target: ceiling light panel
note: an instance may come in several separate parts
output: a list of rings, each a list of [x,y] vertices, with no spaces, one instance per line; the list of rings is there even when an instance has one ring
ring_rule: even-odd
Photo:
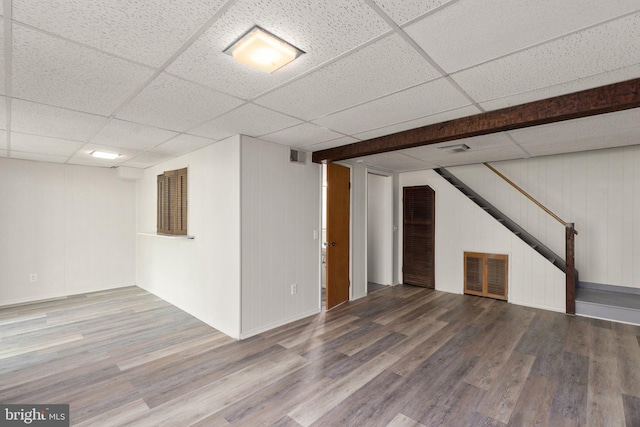
[[[91,156],[95,158],[109,160],[114,160],[119,158],[120,154],[112,152],[94,151],[90,153]]]
[[[95,48],[142,63],[157,67],[161,65],[177,50],[224,4],[224,0],[192,0],[116,1],[86,1],[14,0],[12,9],[13,19]]]
[[[279,69],[288,64],[304,53],[304,52],[288,42],[257,26],[254,27],[230,45],[224,52],[232,57],[239,62],[266,72],[271,73]]]
[[[392,29],[377,14],[362,1],[350,2],[348,8],[341,2],[332,1],[284,0],[238,0],[196,41],[167,68],[168,72],[247,99],[252,98],[342,54]],[[239,67],[237,63],[222,52],[241,34],[256,24],[268,29],[307,53],[298,58],[294,63],[271,75],[249,67]]]
[[[122,119],[170,130],[182,132],[201,124],[240,105],[242,101],[209,88],[171,76],[167,74],[163,74],[158,77],[124,108],[120,112],[117,117]]]
[[[590,76],[639,63],[640,53],[640,31],[637,30],[640,13],[615,21],[501,58],[461,72],[451,75],[472,98],[479,102],[512,95]]]
[[[63,40],[14,24],[13,29],[13,39],[12,88],[13,96],[31,101],[107,116],[119,106],[153,73],[151,69]]]
[[[438,78],[440,74],[420,55],[397,34],[392,34],[310,74],[270,93],[263,97],[256,99],[256,103],[308,120],[312,120],[337,111],[360,104],[366,101],[393,93],[424,82]]]

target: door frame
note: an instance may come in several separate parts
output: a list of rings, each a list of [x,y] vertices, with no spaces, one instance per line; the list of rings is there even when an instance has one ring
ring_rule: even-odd
[[[365,269],[364,273],[367,286],[367,290],[365,290],[365,295],[368,295],[368,283],[369,279],[368,274],[368,241],[369,235],[368,231],[369,205],[369,183],[368,179],[370,174],[381,176],[391,180],[390,185],[390,197],[391,203],[389,207],[390,213],[390,220],[388,233],[391,235],[391,245],[392,243],[390,264],[391,272],[391,281],[390,285],[392,286],[396,285],[394,264],[396,248],[395,249],[396,242],[395,235],[397,227],[393,226],[395,222],[394,217],[395,205],[394,190],[393,173],[391,172],[376,168],[371,167],[367,167],[365,171],[366,172],[365,189],[365,236],[364,240],[365,258]]]
[[[349,200],[350,207],[349,212],[349,280],[350,284],[349,289],[349,296],[348,301],[353,301],[353,192],[353,165],[341,161],[333,162],[334,163],[349,169],[349,177],[351,185],[350,189]],[[320,191],[321,205],[320,228],[319,250],[321,255],[324,242],[322,238],[322,227],[324,219],[326,202],[323,197],[323,187],[326,180],[325,171],[324,173],[325,167],[320,168]],[[322,273],[321,269],[323,268],[322,259],[319,259],[319,267],[320,271],[318,283],[318,308],[321,313],[322,310]],[[325,312],[326,310],[326,303],[325,305]]]

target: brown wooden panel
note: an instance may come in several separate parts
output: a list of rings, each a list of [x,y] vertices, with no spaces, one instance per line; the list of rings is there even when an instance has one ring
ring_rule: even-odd
[[[568,120],[640,107],[640,77],[631,80],[537,101],[426,126],[351,144],[314,152],[312,158],[315,163],[330,162],[449,141]]]
[[[575,314],[575,286],[576,280],[574,243],[574,239],[575,231],[573,222],[566,225],[566,245],[565,243],[566,256],[566,314]]]
[[[465,293],[475,295],[482,296],[484,295],[483,288],[484,279],[483,275],[484,269],[483,265],[484,263],[484,254],[479,253],[465,252],[464,257],[465,276],[464,291]]]
[[[508,256],[499,254],[491,254],[472,252],[464,252],[464,268],[465,272],[464,293],[473,295],[486,296],[497,299],[507,300],[508,286]]]
[[[403,192],[403,283],[430,288],[435,288],[434,250],[435,232],[435,191],[428,186],[418,186],[414,187],[404,187]]]
[[[486,295],[493,298],[507,300],[508,282],[508,255],[490,254],[486,254],[486,278]]]
[[[326,294],[326,306],[327,310],[345,302],[349,299],[349,244],[350,196],[350,169],[336,164],[328,164],[327,169],[327,231],[326,266],[327,271]]]

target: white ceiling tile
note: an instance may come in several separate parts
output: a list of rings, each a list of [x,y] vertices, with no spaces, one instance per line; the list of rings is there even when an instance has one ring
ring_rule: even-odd
[[[499,147],[482,150],[459,153],[452,154],[438,160],[438,164],[443,167],[457,166],[462,165],[477,164],[482,163],[518,159],[524,158],[523,151],[512,143],[510,146]]]
[[[208,88],[163,73],[155,79],[135,98],[121,110],[117,117],[126,120],[181,132],[199,125],[240,105],[242,101]]]
[[[249,103],[221,116],[194,129],[189,130],[189,133],[219,140],[238,134],[243,134],[249,136],[256,137],[270,133],[302,123],[300,120],[270,110],[253,104]]]
[[[358,106],[325,117],[314,121],[315,123],[346,134],[356,134],[375,129],[459,108],[470,103],[449,81],[443,78]]]
[[[106,117],[35,103],[14,98],[11,103],[11,127],[13,131],[32,134],[79,141],[85,141],[102,127],[107,119]]]
[[[461,0],[409,26],[405,30],[439,65],[449,72],[454,72],[513,52],[628,13],[639,10],[640,6],[637,0],[623,0],[612,2],[604,2],[600,0],[540,0],[533,2],[529,0],[487,0],[480,2],[473,0]]]
[[[362,140],[372,139],[374,138],[421,127],[454,119],[474,115],[480,113],[480,110],[475,106],[469,105],[464,107],[451,110],[425,117],[395,124],[355,134],[354,136]]]
[[[109,115],[126,100],[128,96],[152,74],[152,70],[106,54],[17,25],[13,25],[13,39],[12,92],[14,97],[101,115]]]
[[[431,80],[442,76],[431,65],[397,34],[392,34],[333,63],[296,81],[257,99],[256,103],[305,119],[310,120]]]
[[[340,146],[351,144],[359,141],[358,139],[348,136],[343,137],[328,141],[304,146],[304,149],[313,152],[333,148]]]
[[[63,163],[67,160],[68,156],[63,156],[47,154],[37,153],[23,152],[11,150],[10,157],[17,159],[37,161],[45,162],[58,163]]]
[[[33,153],[47,154],[70,157],[85,143],[76,141],[19,133],[15,132],[11,132],[11,150]]]
[[[91,139],[90,143],[110,146],[121,147],[144,151],[160,144],[177,135],[175,132],[121,120],[113,119]]]
[[[289,146],[302,147],[322,142],[333,140],[342,137],[343,135],[320,126],[315,125],[311,123],[303,123],[303,124],[279,131],[262,137],[261,139]]]
[[[422,15],[436,8],[449,3],[455,3],[455,1],[449,0],[373,0],[382,10],[398,24],[401,25]]]
[[[435,164],[441,164],[453,158],[461,159],[461,154],[476,153],[487,153],[489,149],[494,149],[511,148],[515,146],[505,133],[496,133],[492,134],[450,141],[407,149],[401,151],[404,153],[415,158]],[[443,148],[461,144],[465,144],[470,147],[469,151],[462,153],[452,153]],[[520,156],[524,153],[519,148]]]
[[[186,134],[182,134],[158,146],[153,149],[154,152],[176,155],[180,155],[194,151],[198,149],[216,142],[216,140]]]
[[[485,110],[489,111],[513,106],[548,98],[576,92],[636,78],[640,75],[640,64],[638,64],[618,69],[559,84],[512,95],[479,103]]]
[[[387,24],[361,0],[354,0],[347,3],[330,0],[274,0],[267,2],[263,0],[238,0],[220,18],[169,67],[167,71],[229,93],[248,99],[279,85],[298,75],[364,43],[390,30]],[[256,24],[306,52],[293,62],[271,74],[266,73],[237,62],[223,52],[231,43]]]
[[[127,161],[122,163],[121,165],[125,166],[141,168],[146,168],[166,161],[171,159],[175,157],[175,156],[169,154],[165,154],[150,152],[145,152]]]
[[[387,153],[361,157],[356,159],[352,159],[352,161],[365,163],[365,165],[387,170],[401,172],[413,170],[431,169],[437,166],[406,155],[400,152],[389,152]]]
[[[511,136],[534,156],[558,154],[563,153],[640,144],[640,138],[638,134],[640,119],[640,107],[630,110],[545,125],[510,131]]]
[[[7,132],[3,130],[1,131],[0,132],[0,149],[5,150],[7,149]]]
[[[570,81],[640,63],[640,32],[637,28],[640,24],[640,13],[615,21],[501,58],[461,72],[452,76],[467,92],[472,98],[479,102],[508,96]]]
[[[94,166],[110,167],[118,165],[126,161],[139,154],[140,154],[140,151],[133,150],[120,147],[116,147],[93,144],[85,144],[67,163]],[[113,160],[94,158],[89,154],[94,151],[101,151],[115,153],[121,156]]]
[[[164,62],[196,31],[219,9],[225,0],[201,1],[197,0],[90,1],[13,0],[13,19],[81,43],[89,45],[101,50],[153,66],[159,66]]]

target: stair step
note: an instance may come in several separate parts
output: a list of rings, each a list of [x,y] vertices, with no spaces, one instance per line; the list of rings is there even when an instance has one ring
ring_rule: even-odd
[[[584,316],[636,324],[640,325],[640,295],[623,292],[618,292],[578,287],[576,290],[576,314]]]

